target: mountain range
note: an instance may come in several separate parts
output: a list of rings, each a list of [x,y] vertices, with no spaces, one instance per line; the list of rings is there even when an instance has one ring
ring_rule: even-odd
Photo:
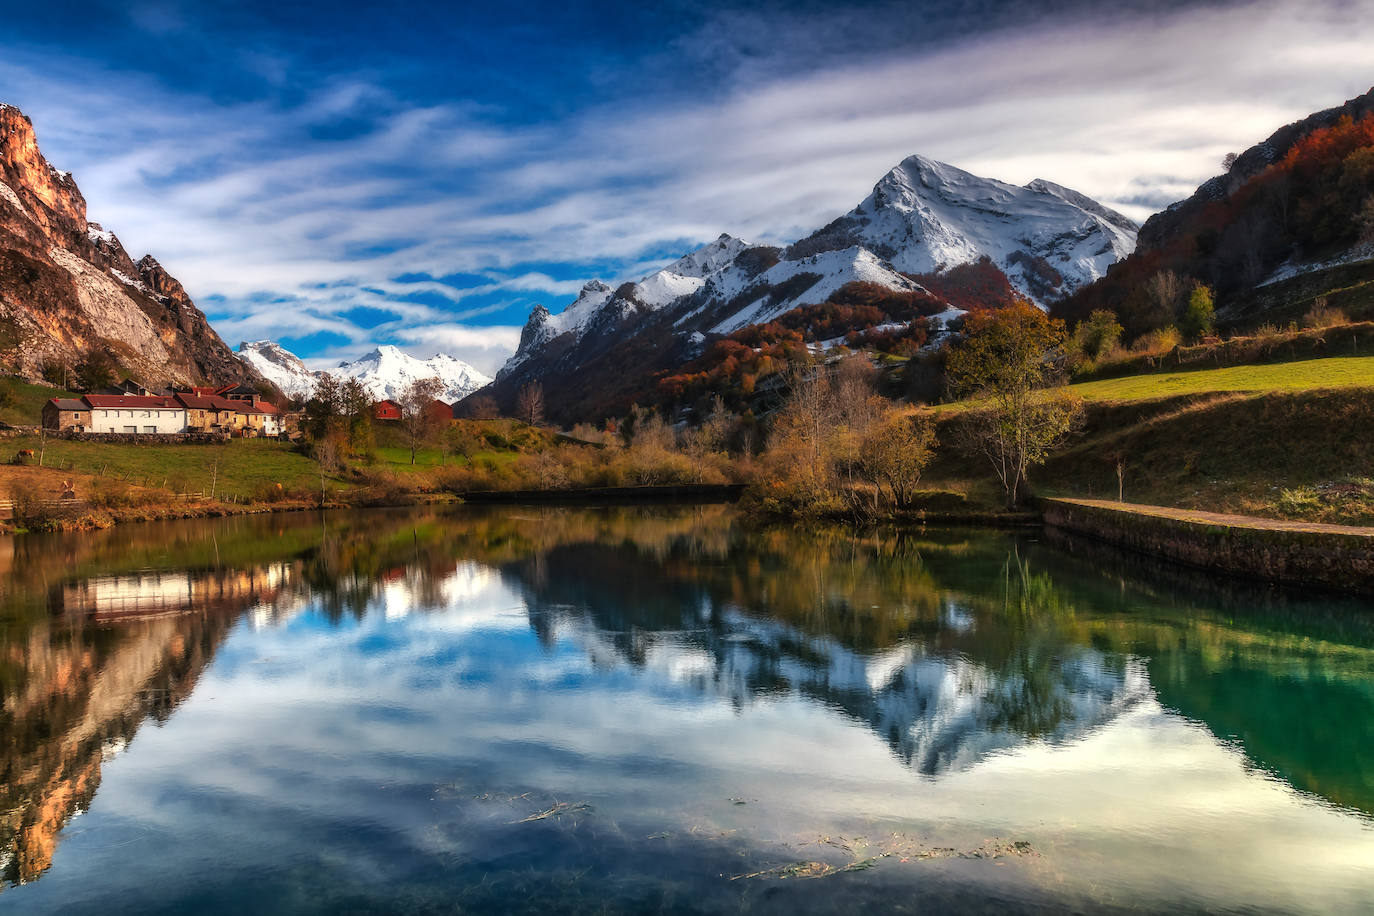
[[[150,254],[134,261],[113,232],[87,219],[86,202],[71,174],[55,169],[40,152],[31,120],[15,107],[0,104],[0,350],[10,372],[32,379],[42,377],[45,367],[73,368],[95,351],[111,357],[121,370],[150,384],[260,382],[250,366],[237,360],[181,286]]]
[[[979,263],[997,275],[1007,290],[1043,305],[1091,284],[1134,249],[1137,227],[1126,217],[1069,188],[1041,179],[1022,186],[982,177],[921,156],[909,157],[885,175],[853,210],[785,248],[752,244],[726,234],[641,279],[615,288],[597,279],[586,284],[573,304],[557,315],[536,306],[524,327],[519,345],[487,392],[507,408],[525,384],[541,382],[551,416],[563,420],[627,406],[652,376],[688,361],[714,339],[773,320],[800,306],[825,303],[853,284],[867,284],[898,293],[950,300],[932,311],[957,314],[941,280],[960,267]]]
[[[356,360],[342,362],[336,367],[323,370],[310,370],[299,357],[272,341],[241,342],[237,356],[291,398],[308,398],[313,392],[320,377],[329,374],[341,380],[358,379],[374,399],[398,399],[413,381],[438,377],[444,388],[439,398],[450,403],[458,401],[490,383],[491,379],[463,361],[440,353],[427,360],[416,359],[393,346],[381,346]]]

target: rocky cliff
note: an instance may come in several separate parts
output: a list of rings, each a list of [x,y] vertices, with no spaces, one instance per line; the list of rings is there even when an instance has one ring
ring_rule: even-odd
[[[86,202],[72,176],[53,167],[40,152],[31,120],[16,108],[0,104],[0,369],[35,380],[47,365],[75,366],[93,352],[107,353],[122,370],[148,384],[259,381],[258,373],[237,359],[177,281],[151,255],[134,262],[113,232],[87,220]]]

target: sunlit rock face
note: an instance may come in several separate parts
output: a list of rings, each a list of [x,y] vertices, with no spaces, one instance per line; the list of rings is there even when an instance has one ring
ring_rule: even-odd
[[[42,156],[32,122],[15,107],[0,104],[0,331],[7,340],[6,348],[18,354],[19,374],[37,380],[45,363],[54,362],[73,367],[94,350],[108,354],[127,373],[148,384],[259,381],[258,373],[234,357],[178,282],[150,255],[135,262],[112,231],[88,220],[85,200],[71,174],[56,169]]]

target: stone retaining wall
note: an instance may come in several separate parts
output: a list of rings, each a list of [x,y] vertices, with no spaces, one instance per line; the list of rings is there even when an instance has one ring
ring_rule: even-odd
[[[1206,569],[1277,582],[1319,585],[1374,594],[1374,535],[1364,528],[1346,532],[1331,530],[1337,526],[1268,526],[1258,519],[1251,524],[1182,518],[1167,514],[1169,510],[1149,511],[1152,507],[1114,507],[1068,500],[1042,500],[1044,523],[1140,552]]]

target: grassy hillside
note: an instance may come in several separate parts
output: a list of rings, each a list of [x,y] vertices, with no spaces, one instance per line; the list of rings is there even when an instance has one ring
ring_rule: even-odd
[[[1073,384],[1070,389],[1089,401],[1133,401],[1191,394],[1231,392],[1288,392],[1365,387],[1374,388],[1374,357],[1335,357],[1286,363],[1236,366],[1139,375]]]
[[[50,468],[177,492],[210,492],[213,486],[218,497],[246,499],[280,483],[283,489],[319,491],[320,481],[317,464],[284,442],[267,439],[236,439],[221,445],[133,445],[99,442],[49,439],[44,448],[44,466]],[[28,436],[4,441],[0,461],[8,461],[19,449],[39,449],[38,438]],[[331,483],[336,489],[344,484],[336,478]]]
[[[1374,387],[1303,390],[1303,376],[1292,379],[1279,377],[1274,388],[1265,392],[1216,391],[1149,398],[1146,383],[1159,377],[1121,380],[1124,392],[1140,394],[1139,399],[1089,400],[1082,430],[1044,466],[1031,471],[1032,490],[1041,495],[1116,499],[1118,491],[1117,460],[1124,461],[1124,497],[1131,502],[1278,518],[1348,524],[1374,525]],[[986,461],[949,450],[942,453],[923,479],[926,486],[963,492],[971,504],[996,507],[1001,493]],[[958,412],[940,413],[944,439],[954,441],[949,424],[957,420]]]
[[[0,380],[0,421],[14,425],[36,425],[40,423],[43,404],[53,397],[75,397],[79,396],[58,388],[39,384],[33,384],[10,378]]]

